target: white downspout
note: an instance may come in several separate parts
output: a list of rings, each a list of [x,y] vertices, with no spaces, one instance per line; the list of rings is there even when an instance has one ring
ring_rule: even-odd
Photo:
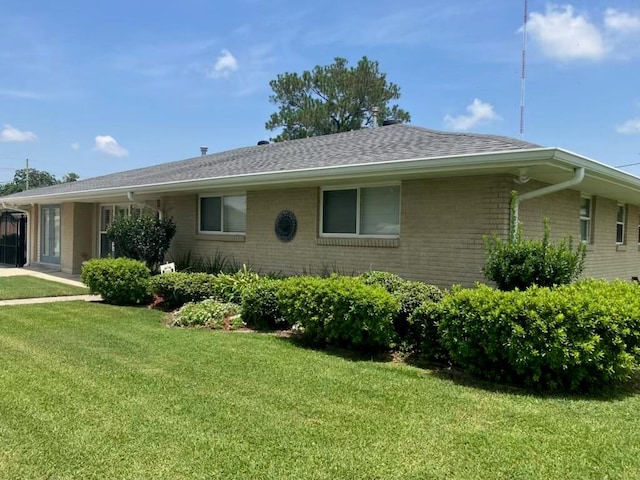
[[[511,224],[512,231],[510,232],[512,240],[515,237],[517,231],[519,220],[519,206],[521,202],[553,193],[564,190],[579,184],[583,181],[585,174],[585,167],[574,168],[574,176],[570,179],[566,181],[529,192],[523,194],[515,197],[512,201],[511,211],[513,216]]]
[[[26,240],[26,262],[24,266],[26,267],[30,266],[30,261],[31,247],[30,243],[31,225],[30,212],[26,210],[16,207],[18,206],[7,204],[6,202],[2,202],[2,208],[9,210],[14,210],[22,213],[26,215],[27,221],[27,229],[25,233],[26,237],[25,242]]]

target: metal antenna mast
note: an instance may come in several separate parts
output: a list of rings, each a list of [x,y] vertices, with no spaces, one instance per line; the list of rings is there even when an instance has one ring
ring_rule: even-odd
[[[526,61],[527,39],[528,6],[528,0],[524,0],[524,18],[522,30],[523,32],[523,40],[521,74],[521,90],[520,113],[520,139],[524,139],[524,122],[525,100],[526,74]]]

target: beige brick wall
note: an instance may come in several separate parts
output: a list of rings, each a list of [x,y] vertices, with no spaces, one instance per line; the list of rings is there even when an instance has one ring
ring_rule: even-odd
[[[510,181],[507,177],[472,177],[452,179],[430,179],[403,181],[401,188],[401,232],[399,240],[352,239],[323,238],[319,236],[319,187],[278,190],[247,191],[247,231],[245,237],[197,234],[197,195],[172,196],[163,199],[165,213],[176,221],[177,233],[172,246],[171,256],[175,258],[191,250],[192,257],[213,257],[217,251],[223,255],[262,270],[287,273],[318,272],[324,269],[335,270],[345,273],[358,273],[371,269],[392,271],[410,279],[420,280],[446,287],[455,282],[470,285],[483,278],[481,271],[484,259],[482,236],[494,232],[506,234],[508,226]],[[293,211],[299,220],[296,238],[288,243],[279,242],[274,233],[274,223],[277,213],[285,209]]]
[[[592,197],[592,235],[591,242],[587,247],[587,252],[584,276],[599,278],[630,280],[632,276],[640,276],[640,253],[638,245],[638,225],[640,217],[640,207],[633,205],[627,205],[625,245],[616,245],[616,222],[618,201],[600,197]],[[548,217],[552,240],[557,240],[571,235],[575,242],[580,238],[580,227],[579,214],[581,194],[578,190],[567,190],[523,202],[520,208],[520,218],[523,228],[523,232],[526,237],[541,237],[543,230],[543,219]],[[532,182],[526,189],[520,189],[521,192],[539,188],[546,185]]]

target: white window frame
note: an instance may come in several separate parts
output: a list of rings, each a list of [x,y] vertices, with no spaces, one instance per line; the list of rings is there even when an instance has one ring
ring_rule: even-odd
[[[247,209],[246,204],[247,197],[246,192],[218,193],[215,192],[211,193],[198,194],[197,217],[197,228],[198,234],[205,235],[246,235],[246,223]],[[245,197],[245,231],[238,232],[234,231],[224,231],[224,197],[238,197],[240,196]],[[221,230],[217,231],[211,230],[201,230],[201,198],[221,198],[221,209],[220,224]]]
[[[320,198],[320,228],[319,233],[320,237],[333,238],[369,238],[392,239],[397,239],[400,237],[402,213],[401,209],[402,205],[402,187],[400,182],[386,183],[364,184],[342,186],[329,186],[321,187]],[[362,188],[389,187],[395,187],[399,187],[399,230],[398,234],[387,235],[379,234],[360,234],[360,213],[361,203],[360,196]],[[351,190],[357,190],[356,205],[356,234],[344,233],[324,233],[324,191]]]
[[[585,239],[580,238],[582,242],[588,244],[592,243],[592,231],[593,209],[593,197],[585,194],[581,196],[580,213],[580,234],[582,234],[582,222],[587,222],[587,238]],[[582,200],[586,200],[584,199],[589,200],[589,211],[586,217],[581,214],[582,204]]]
[[[618,203],[616,213],[616,245],[625,245],[626,224],[626,220],[627,210],[626,204]],[[622,240],[618,241],[617,231],[620,224],[622,227]],[[623,215],[622,221],[618,221],[618,212],[622,207]]]

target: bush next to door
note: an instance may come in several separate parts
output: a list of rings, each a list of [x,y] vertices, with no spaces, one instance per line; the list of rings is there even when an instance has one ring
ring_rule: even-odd
[[[150,271],[143,262],[126,258],[105,258],[101,259],[92,259],[86,262],[83,266],[81,274],[82,281],[86,284],[92,293],[100,294],[106,303],[118,305],[131,305],[147,303],[150,299],[149,286]]]
[[[278,303],[283,316],[290,324],[300,326],[306,339],[317,345],[337,345],[349,348],[371,350],[389,349],[393,338],[393,319],[398,313],[400,306],[398,300],[379,286],[365,284],[362,279],[355,277],[334,276],[324,279],[313,277],[294,277],[282,280],[277,290]]]
[[[494,381],[513,383],[553,390],[587,390],[621,383],[629,379],[638,369],[640,358],[640,286],[619,281],[611,282],[589,280],[552,288],[532,287],[524,291],[503,292],[483,285],[473,289],[455,289],[440,302],[432,313],[438,316],[441,341],[454,362],[471,372]]]

